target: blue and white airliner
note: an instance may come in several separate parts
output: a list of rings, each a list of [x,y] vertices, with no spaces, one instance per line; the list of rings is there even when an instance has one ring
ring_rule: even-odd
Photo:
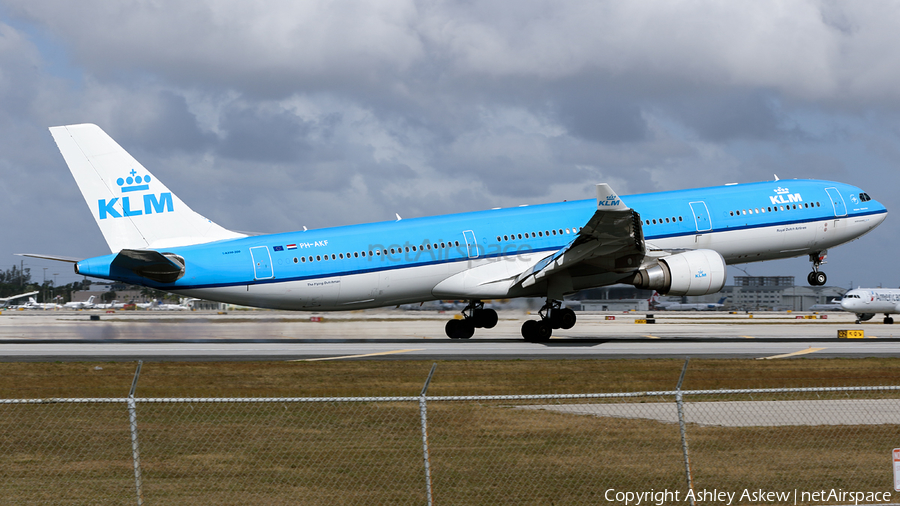
[[[560,304],[565,295],[586,288],[625,283],[671,295],[699,295],[719,292],[726,281],[726,265],[807,255],[813,263],[808,282],[821,286],[827,278],[819,269],[828,249],[855,239],[879,225],[887,216],[886,208],[853,185],[819,180],[784,180],[624,196],[620,197],[608,184],[597,184],[594,199],[256,236],[230,231],[197,214],[96,125],[84,124],[49,128],[112,252],[108,255],[81,260],[49,255],[30,255],[74,262],[77,274],[141,285],[187,296],[249,306],[293,310],[352,310],[443,299],[468,299],[462,318],[448,321],[445,329],[449,338],[469,339],[477,328],[491,328],[497,323],[497,312],[484,307],[483,300],[518,297],[546,297],[539,320],[527,320],[522,327],[522,336],[529,341],[548,340],[554,328],[572,328],[576,313]]]

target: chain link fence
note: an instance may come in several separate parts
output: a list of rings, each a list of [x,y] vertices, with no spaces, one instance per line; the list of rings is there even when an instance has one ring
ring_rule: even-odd
[[[685,390],[569,395],[429,396],[427,380],[420,396],[401,397],[265,398],[139,398],[132,394],[125,398],[0,400],[0,504],[218,504],[604,504],[729,503],[700,494],[733,493],[730,504],[883,504],[894,500],[890,450],[900,445],[900,386],[716,390]],[[740,495],[757,492],[782,494],[766,499]],[[883,493],[868,500],[847,493]],[[812,497],[817,492],[837,491],[838,496]]]

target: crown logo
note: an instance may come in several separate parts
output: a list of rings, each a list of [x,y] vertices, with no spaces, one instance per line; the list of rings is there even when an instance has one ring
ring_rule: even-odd
[[[136,176],[137,172],[133,169],[129,172],[130,176],[126,178],[118,178],[116,182],[121,188],[121,191],[124,193],[145,190],[149,189],[149,183],[151,179],[150,175],[140,176]]]
[[[789,189],[781,187],[779,187],[774,190],[776,194],[787,194],[789,193]]]

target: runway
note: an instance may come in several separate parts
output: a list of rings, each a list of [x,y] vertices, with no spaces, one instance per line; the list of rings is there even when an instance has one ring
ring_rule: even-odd
[[[520,312],[504,313],[495,329],[479,329],[472,340],[450,340],[443,335],[443,325],[453,315],[399,310],[382,310],[361,312],[313,315],[318,321],[303,313],[255,312],[245,314],[124,312],[112,314],[83,312],[4,312],[0,317],[0,361],[91,361],[95,360],[208,361],[257,360],[427,360],[671,358],[737,358],[768,359],[900,356],[900,328],[875,322],[856,325],[851,314],[829,314],[827,319],[777,313],[763,315],[693,314],[656,314],[656,324],[637,323],[645,314],[579,314],[579,324],[569,331],[557,330],[548,343],[527,343],[519,336],[519,327],[528,316]],[[863,329],[866,339],[837,339],[837,330]],[[99,315],[100,321],[90,321],[90,314]]]

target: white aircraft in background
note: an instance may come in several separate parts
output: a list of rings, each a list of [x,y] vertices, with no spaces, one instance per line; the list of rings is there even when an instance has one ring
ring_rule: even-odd
[[[149,309],[155,310],[172,311],[191,310],[190,304],[193,300],[199,300],[195,298],[183,298],[179,304],[171,304],[159,303]]]
[[[844,309],[842,305],[841,299],[836,298],[824,304],[815,304],[809,307],[809,311],[843,311]]]
[[[856,323],[869,320],[877,313],[882,313],[886,316],[883,321],[886,324],[894,324],[893,318],[888,315],[900,313],[900,289],[862,288],[857,288],[846,293],[840,302],[844,310],[856,313],[857,317]]]
[[[717,303],[685,303],[664,301],[660,301],[658,292],[654,292],[649,301],[652,308],[660,310],[671,311],[715,311],[724,309],[724,302],[728,297],[721,297]]]
[[[9,306],[9,302],[17,299],[34,295],[40,292],[36,291],[31,291],[33,292],[28,292],[4,298],[0,298],[0,307],[13,307]]]
[[[94,301],[96,296],[90,296],[87,301],[71,302],[65,303],[62,308],[69,309],[93,309],[95,306]]]
[[[33,297],[29,297],[28,301],[24,305],[20,306],[26,309],[38,309],[42,310],[55,309],[59,309],[63,307],[58,304],[54,303],[38,303]]]

